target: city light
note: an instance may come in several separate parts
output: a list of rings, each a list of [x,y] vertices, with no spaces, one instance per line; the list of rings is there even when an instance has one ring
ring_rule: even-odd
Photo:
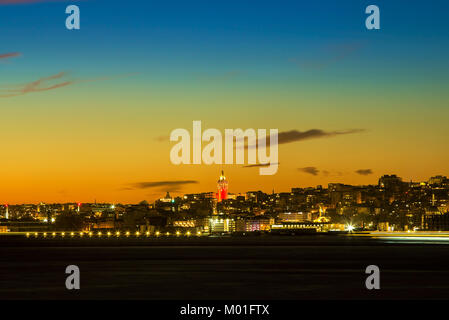
[[[143,235],[159,237],[204,236],[221,236],[237,232],[241,235],[248,235],[252,232],[279,234],[325,233],[346,231],[352,237],[366,236],[379,237],[370,232],[402,232],[412,236],[428,231],[444,230],[449,220],[449,207],[447,199],[439,197],[433,190],[449,190],[449,178],[442,176],[432,177],[428,183],[405,182],[395,175],[383,175],[377,185],[361,186],[330,184],[327,189],[320,187],[314,188],[314,193],[320,195],[308,209],[304,209],[304,204],[300,201],[308,201],[306,196],[309,191],[303,188],[292,188],[292,192],[280,193],[248,192],[246,196],[239,196],[240,200],[232,204],[232,211],[239,209],[239,213],[230,212],[223,205],[228,205],[227,200],[236,200],[236,194],[222,192],[222,204],[218,204],[213,192],[187,195],[176,199],[176,208],[170,204],[173,197],[168,194],[153,204],[145,203],[141,210],[157,210],[162,217],[164,211],[169,213],[179,210],[182,215],[172,219],[165,219],[166,223],[161,226],[160,221],[143,221],[134,225],[125,224],[127,214],[132,213],[134,205],[123,205],[117,214],[112,215],[109,209],[116,208],[114,204],[97,204],[87,203],[82,205],[84,225],[92,231],[59,231],[51,233],[34,231],[50,227],[42,225],[44,221],[56,221],[58,214],[74,214],[81,203],[54,205],[53,209],[42,203],[35,207],[35,212],[31,211],[34,222],[26,222],[34,225],[32,230],[22,234],[32,238],[46,237],[50,235],[63,237],[91,237],[114,236],[139,237]],[[351,223],[342,223],[325,214],[330,212],[339,214],[348,221],[358,221],[360,217],[353,213],[349,216],[344,211],[352,212],[350,208],[362,208],[361,213],[373,212],[361,226]],[[214,206],[210,215],[185,216],[183,210],[192,210],[192,206],[202,202],[209,203],[213,199]],[[280,197],[285,197],[283,208],[275,215],[265,215],[263,210],[270,210],[269,205],[278,206]],[[248,213],[246,207],[254,202],[267,207],[259,212]],[[391,188],[390,198],[400,199],[405,195],[404,201],[385,202],[382,193]],[[223,174],[219,184],[223,192],[227,190],[227,180]],[[404,222],[397,223],[398,214],[405,212]],[[371,202],[365,202],[374,197],[380,197],[373,208]],[[374,214],[382,214],[382,220],[378,221],[373,218]],[[412,204],[404,202],[413,200],[418,207],[414,210]],[[415,214],[425,212],[419,222]],[[29,214],[30,206],[26,205],[24,210]],[[160,230],[153,232],[148,232],[157,226]],[[125,226],[130,229],[120,231]],[[416,198],[410,199],[415,192]],[[11,232],[7,225],[6,232]],[[72,216],[78,220],[80,216]],[[427,197],[425,202],[422,197]]]

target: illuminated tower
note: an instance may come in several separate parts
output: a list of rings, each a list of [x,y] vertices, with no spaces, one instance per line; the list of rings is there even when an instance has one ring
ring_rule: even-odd
[[[224,173],[223,169],[222,172],[217,184],[218,189],[217,198],[218,202],[220,202],[227,199],[228,189],[228,183],[224,174]]]
[[[6,211],[5,216],[6,219],[9,219],[9,207],[7,203],[5,206]]]

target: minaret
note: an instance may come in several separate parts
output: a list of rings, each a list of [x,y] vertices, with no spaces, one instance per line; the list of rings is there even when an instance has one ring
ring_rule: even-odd
[[[217,186],[218,190],[217,197],[218,202],[220,202],[227,199],[228,189],[228,183],[224,174],[224,172],[222,169],[221,175],[218,181]]]
[[[9,206],[7,203],[5,206],[6,211],[5,216],[5,217],[8,221],[9,218]]]

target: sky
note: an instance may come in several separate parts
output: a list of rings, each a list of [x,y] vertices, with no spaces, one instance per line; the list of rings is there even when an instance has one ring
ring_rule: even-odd
[[[445,1],[256,1],[114,1],[100,0],[62,1],[0,0],[0,203],[104,202],[131,203],[159,198],[169,191],[174,195],[215,191],[220,172],[223,168],[229,181],[229,192],[238,193],[253,190],[288,192],[292,187],[325,186],[329,183],[375,184],[382,174],[397,174],[405,180],[421,181],[438,174],[448,175],[449,91],[449,3]],[[193,120],[201,120],[204,128],[278,129],[288,141],[279,145],[279,171],[273,176],[260,176],[258,168],[239,165],[172,165],[169,151],[175,144],[167,139],[173,129],[184,128],[192,132]],[[80,7],[81,30],[67,30],[65,8],[72,3]],[[365,8],[373,3],[380,8],[380,30],[367,30]]]

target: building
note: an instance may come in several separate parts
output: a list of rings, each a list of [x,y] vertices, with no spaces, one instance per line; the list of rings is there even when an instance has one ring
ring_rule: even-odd
[[[292,222],[285,222],[283,223],[278,223],[271,226],[271,233],[278,234],[297,234],[322,232],[333,231],[345,231],[345,225],[340,223],[318,222],[302,222],[298,223]]]
[[[225,217],[214,217],[210,219],[209,227],[210,233],[230,233],[235,231],[235,223],[234,219]]]
[[[434,214],[427,214],[423,215],[423,227],[425,230],[434,231],[449,231],[449,213],[441,214],[436,213]]]
[[[353,206],[357,204],[362,204],[362,194],[360,188],[354,186],[337,183],[330,183],[328,186],[329,190],[330,202],[331,207],[336,208],[336,207]]]
[[[312,219],[311,215],[310,213],[296,212],[283,212],[285,213],[281,213],[278,215],[278,219],[284,222],[298,222],[311,221]]]
[[[387,201],[392,202],[396,199],[400,198],[400,195],[405,192],[408,187],[408,183],[403,182],[401,178],[395,175],[384,175],[379,179],[378,186],[383,194],[383,200]]]
[[[431,177],[428,181],[428,184],[432,186],[442,186],[443,184],[447,184],[449,181],[446,176],[438,175],[439,176],[435,176]]]
[[[271,230],[271,225],[273,225],[275,221],[274,222],[274,218],[260,217],[252,217],[250,218],[240,219],[236,221],[235,226],[236,224],[236,231],[239,232],[246,232],[263,231],[267,231]]]
[[[271,227],[271,233],[276,234],[306,234],[315,233],[319,230],[318,229],[323,225],[310,222],[306,223],[302,223],[284,222],[286,223],[273,224]]]
[[[228,180],[227,182],[223,169],[222,172],[219,178],[217,185],[218,190],[217,197],[218,202],[220,202],[227,199],[228,197]]]
[[[165,197],[160,199],[155,202],[155,207],[159,212],[164,213],[173,213],[177,212],[178,208],[178,206],[176,203],[175,199],[167,192]]]
[[[202,232],[209,233],[209,219],[205,218],[194,218],[196,219],[176,220],[172,221],[171,226],[177,231],[182,231],[183,233],[188,232],[195,233]]]

